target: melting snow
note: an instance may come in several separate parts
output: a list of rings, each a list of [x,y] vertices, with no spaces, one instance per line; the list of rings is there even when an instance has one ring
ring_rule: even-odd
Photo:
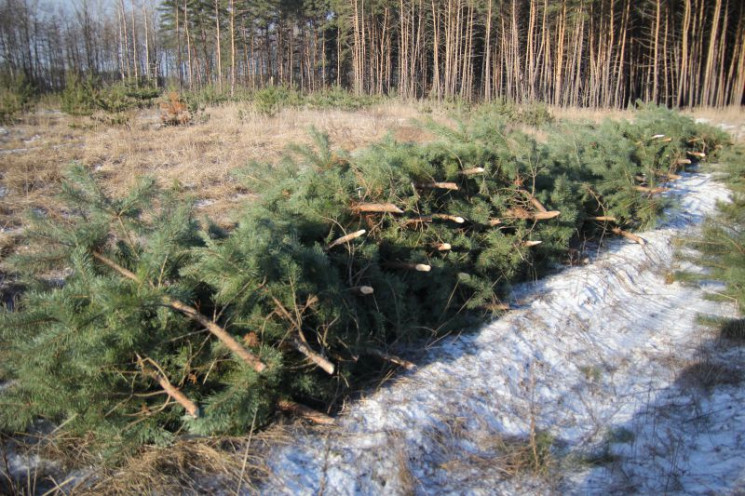
[[[665,277],[681,265],[674,258],[673,238],[693,235],[704,217],[729,196],[727,189],[707,175],[693,174],[675,183],[680,204],[659,229],[642,234],[646,247],[614,239],[609,249],[586,266],[572,268],[519,289],[522,307],[476,332],[443,339],[417,370],[405,374],[349,408],[331,429],[298,431],[294,445],[275,448],[268,461],[274,475],[260,490],[266,494],[540,494],[671,493],[702,494],[732,492],[745,489],[745,413],[742,409],[745,391],[735,384],[703,389],[692,380],[697,364],[725,363],[738,368],[744,362],[742,348],[717,346],[711,331],[696,323],[698,313],[736,317],[735,307],[705,300],[706,293],[721,289],[712,282],[695,287],[672,283]],[[525,472],[510,477],[504,465],[503,439],[529,439],[531,431],[551,434],[552,458],[556,461],[550,475],[542,477]]]

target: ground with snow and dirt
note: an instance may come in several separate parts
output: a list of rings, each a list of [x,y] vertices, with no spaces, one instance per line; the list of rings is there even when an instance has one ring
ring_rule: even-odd
[[[642,233],[646,246],[614,240],[590,262],[517,289],[514,303],[518,308],[477,332],[445,338],[431,349],[417,370],[406,373],[348,409],[334,428],[299,432],[293,444],[273,451],[268,461],[273,475],[259,491],[268,494],[669,494],[730,494],[745,490],[745,414],[742,410],[745,392],[740,386],[745,349],[718,337],[715,330],[697,323],[698,314],[736,317],[736,307],[707,300],[706,295],[721,288],[715,281],[692,286],[672,281],[671,275],[679,269],[695,269],[675,257],[676,239],[694,236],[705,215],[715,213],[716,202],[728,199],[728,189],[705,174],[687,174],[674,188],[680,203],[655,231]]]

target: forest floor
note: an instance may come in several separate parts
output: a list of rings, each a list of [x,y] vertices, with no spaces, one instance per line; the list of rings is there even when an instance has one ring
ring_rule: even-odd
[[[448,336],[416,354],[418,369],[398,375],[359,400],[349,404],[334,427],[279,426],[257,436],[209,444],[182,444],[172,450],[184,454],[173,466],[203,472],[191,475],[180,491],[198,493],[221,486],[236,492],[276,494],[629,494],[730,494],[745,491],[745,415],[740,407],[745,399],[745,347],[720,336],[721,330],[699,324],[698,315],[737,316],[734,307],[705,299],[721,287],[715,280],[694,287],[672,281],[675,270],[696,268],[675,258],[676,239],[695,235],[704,217],[714,213],[717,201],[726,199],[729,191],[707,174],[686,174],[671,193],[680,199],[658,230],[642,233],[646,247],[615,240],[590,253],[588,262],[518,288],[513,296],[514,311],[473,333]],[[110,126],[90,118],[74,118],[52,111],[41,111],[0,132],[0,254],[7,254],[20,232],[23,209],[55,207],[52,198],[66,165],[76,160],[97,170],[112,191],[125,191],[140,174],[153,174],[166,186],[176,185],[198,200],[199,211],[228,224],[246,193],[232,172],[253,160],[278,161],[288,144],[309,142],[309,126],[328,132],[333,145],[351,152],[391,134],[402,141],[425,141],[431,137],[412,120],[430,117],[445,122],[447,111],[424,112],[416,105],[387,104],[361,112],[285,110],[273,118],[250,116],[238,105],[212,109],[187,128],[161,127],[157,111],[139,113],[125,126]],[[697,110],[695,116],[722,126],[745,142],[745,114]],[[77,495],[97,476],[87,469],[61,475],[65,489]],[[16,473],[39,464],[38,452],[29,457],[14,454],[7,464]],[[554,110],[557,118],[602,119],[608,112]],[[146,456],[132,462],[130,477],[148,478],[142,472]],[[108,479],[113,487],[127,487],[126,469]]]

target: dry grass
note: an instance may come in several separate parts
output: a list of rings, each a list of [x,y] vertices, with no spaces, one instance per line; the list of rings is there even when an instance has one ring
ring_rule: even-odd
[[[676,384],[684,389],[693,389],[707,393],[711,392],[714,388],[722,386],[736,386],[742,383],[742,373],[733,367],[714,362],[706,358],[691,364],[682,370],[678,375],[676,379]]]
[[[0,462],[0,494],[24,495],[29,494],[69,494],[74,496],[152,494],[235,494],[256,493],[256,487],[271,473],[264,461],[268,448],[290,443],[292,438],[286,428],[276,424],[268,430],[239,437],[181,439],[166,447],[146,446],[119,459],[114,466],[104,466],[91,450],[87,439],[49,435],[35,440],[29,439],[25,446],[21,440],[13,440],[15,451],[40,460],[54,460],[53,465],[44,462],[30,463],[28,474],[15,481],[5,476],[6,471]]]
[[[232,104],[210,108],[190,126],[161,126],[159,110],[155,109],[131,114],[126,125],[112,126],[92,117],[71,117],[57,112],[43,111],[24,117],[21,123],[7,128],[8,134],[0,137],[1,189],[0,198],[0,227],[8,228],[20,225],[20,213],[29,208],[55,207],[51,202],[59,185],[61,173],[70,162],[77,161],[96,171],[104,179],[106,187],[114,194],[125,193],[139,176],[154,175],[163,187],[178,186],[195,198],[205,200],[204,212],[221,220],[234,211],[243,188],[230,173],[255,161],[276,162],[291,143],[304,144],[310,142],[309,129],[313,127],[329,134],[333,146],[348,151],[367,146],[391,132],[399,139],[416,142],[430,137],[411,123],[421,115],[414,105],[387,103],[358,112],[335,110],[284,110],[273,117],[259,116],[246,105]]]

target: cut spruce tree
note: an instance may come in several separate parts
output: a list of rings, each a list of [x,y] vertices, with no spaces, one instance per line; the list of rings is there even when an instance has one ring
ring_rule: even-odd
[[[178,433],[210,434],[241,433],[283,411],[323,423],[344,395],[384,366],[414,366],[394,353],[451,330],[476,325],[489,315],[510,309],[507,300],[512,283],[535,277],[564,259],[581,240],[598,235],[634,237],[631,231],[654,224],[666,200],[661,190],[683,162],[715,153],[724,136],[667,110],[645,109],[633,123],[606,122],[600,125],[557,125],[542,144],[487,111],[456,127],[429,126],[440,138],[421,146],[387,139],[352,156],[332,150],[327,136],[314,132],[315,145],[296,149],[280,164],[253,165],[245,176],[246,186],[260,192],[260,199],[246,206],[237,226],[229,232],[194,220],[190,205],[145,179],[125,198],[110,197],[84,167],[72,167],[65,181],[66,211],[37,214],[29,225],[24,248],[12,263],[28,288],[16,307],[2,313],[0,371],[9,384],[0,397],[0,426],[19,431],[38,418],[47,418],[77,436],[89,433],[101,444],[169,442]]]

